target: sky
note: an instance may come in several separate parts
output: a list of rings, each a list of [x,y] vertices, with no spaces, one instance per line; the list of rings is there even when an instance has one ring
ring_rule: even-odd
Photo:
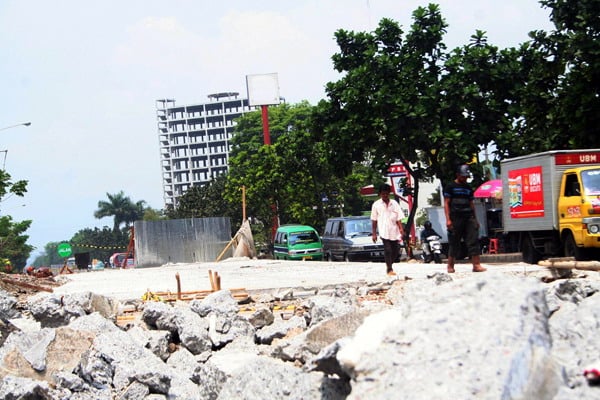
[[[340,29],[361,32],[372,32],[382,18],[390,18],[409,31],[414,10],[431,2],[414,0],[259,0],[255,1],[143,0],[114,0],[92,1],[70,0],[0,0],[0,162],[14,180],[29,180],[26,197],[8,196],[0,200],[0,215],[11,215],[15,221],[32,220],[28,243],[36,248],[29,261],[42,252],[47,243],[68,240],[81,229],[112,226],[112,218],[97,219],[93,216],[99,201],[122,190],[134,202],[144,200],[151,208],[160,209],[164,207],[156,113],[156,99],[176,99],[176,105],[205,103],[209,94],[221,92],[238,92],[246,98],[246,75],[277,73],[281,96],[293,104],[307,99],[312,105],[325,98],[324,86],[340,78],[332,66],[331,58],[338,50],[333,34]],[[444,41],[449,49],[466,44],[477,29],[486,31],[489,43],[503,48],[516,46],[526,41],[531,30],[552,30],[548,12],[536,0],[441,0],[436,2],[449,25]],[[12,126],[31,121],[31,126]]]

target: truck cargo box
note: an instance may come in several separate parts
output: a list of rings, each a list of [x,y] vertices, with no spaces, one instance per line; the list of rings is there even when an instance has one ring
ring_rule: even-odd
[[[503,198],[502,207],[504,230],[506,232],[559,230],[559,224],[557,210],[562,174],[566,169],[600,163],[600,150],[563,150],[551,151],[502,160],[501,165],[503,180]]]

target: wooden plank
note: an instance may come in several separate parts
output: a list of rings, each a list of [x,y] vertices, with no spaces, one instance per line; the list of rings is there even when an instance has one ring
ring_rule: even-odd
[[[211,290],[197,290],[193,291],[182,291],[181,293],[182,295],[197,294],[208,294],[206,295],[213,293],[213,291]],[[151,292],[154,294],[159,296],[172,295],[176,295],[176,292],[168,291],[161,291],[157,292]],[[238,288],[234,289],[225,289],[228,290],[233,294],[237,292],[244,292],[247,290],[243,288]]]
[[[222,251],[218,256],[215,261],[215,262],[219,262],[227,250],[234,244],[237,239],[237,233],[228,243]]]
[[[213,291],[215,291],[215,281],[214,277],[213,272],[212,270],[208,270],[209,279],[212,292]]]
[[[550,268],[565,269],[574,269],[596,271],[600,271],[600,262],[596,261],[576,261],[572,259],[568,258],[560,258],[558,259],[553,259],[543,260],[538,263],[538,265]]]
[[[162,301],[171,302],[178,301],[184,301],[199,300],[203,299],[213,292],[208,293],[205,292],[201,293],[191,293],[183,295],[179,299],[175,293],[169,293],[161,294],[155,293],[155,295],[159,296]],[[236,293],[232,293],[232,295],[238,302],[247,300],[250,295],[246,292],[238,292]]]
[[[181,285],[180,276],[178,272],[177,272],[175,276],[176,277],[177,285],[177,298],[180,299],[181,299]]]

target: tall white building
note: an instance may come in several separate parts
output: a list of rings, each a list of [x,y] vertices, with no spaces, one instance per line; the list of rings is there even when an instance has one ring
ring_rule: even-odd
[[[161,99],[156,101],[156,105],[164,200],[165,206],[177,206],[179,198],[191,187],[204,185],[214,178],[228,170],[230,143],[235,124],[234,120],[246,112],[254,111],[256,107],[248,107],[248,99],[238,98],[238,92],[226,92],[208,95],[209,103],[177,106],[174,99]]]

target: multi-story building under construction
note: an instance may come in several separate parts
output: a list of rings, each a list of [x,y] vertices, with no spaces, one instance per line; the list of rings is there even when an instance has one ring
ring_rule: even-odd
[[[165,207],[176,207],[181,196],[191,187],[204,185],[222,173],[227,172],[231,139],[235,124],[234,120],[246,112],[254,111],[255,107],[249,107],[247,99],[239,98],[238,92],[226,92],[208,95],[209,103],[175,106],[175,99],[161,99],[156,101],[156,106],[164,199]]]

